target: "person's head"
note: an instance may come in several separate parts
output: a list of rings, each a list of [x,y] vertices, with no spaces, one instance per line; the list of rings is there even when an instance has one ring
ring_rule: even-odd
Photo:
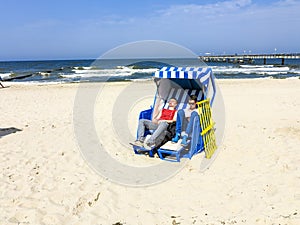
[[[197,104],[197,96],[193,95],[191,95],[189,100],[188,103],[191,110],[195,109],[197,105],[196,102]]]
[[[175,98],[171,98],[168,102],[169,103],[169,107],[174,107],[175,108],[176,107],[178,103],[176,99]]]

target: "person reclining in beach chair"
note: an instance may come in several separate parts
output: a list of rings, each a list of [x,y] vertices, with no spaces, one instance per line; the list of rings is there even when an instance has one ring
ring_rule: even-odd
[[[197,96],[195,95],[191,95],[189,101],[188,100],[189,107],[185,109],[182,109],[178,110],[177,114],[176,129],[176,133],[175,137],[170,140],[174,143],[177,143],[179,140],[181,136],[182,138],[181,145],[186,146],[187,144],[187,140],[189,136],[192,132],[194,120],[195,117],[199,117],[196,105],[197,100]]]
[[[161,143],[160,136],[165,135],[165,131],[167,131],[169,125],[175,122],[176,122],[177,114],[176,105],[177,107],[177,101],[175,98],[171,98],[168,103],[169,103],[169,105],[168,109],[162,109],[160,113],[152,120],[144,119],[140,119],[139,121],[137,135],[137,140],[130,144],[141,147],[146,147],[150,148],[157,147],[159,141]],[[154,132],[151,136],[146,143],[144,143],[145,139],[144,135],[145,131],[145,129],[154,130]]]

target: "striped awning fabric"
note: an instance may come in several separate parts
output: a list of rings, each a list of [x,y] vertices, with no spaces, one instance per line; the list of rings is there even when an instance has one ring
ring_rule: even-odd
[[[161,78],[176,79],[174,78],[181,79],[195,79],[200,80],[200,82],[206,86],[207,86],[210,78],[212,74],[212,72],[211,68],[207,67],[203,68],[193,67],[164,67],[154,73],[154,77]]]

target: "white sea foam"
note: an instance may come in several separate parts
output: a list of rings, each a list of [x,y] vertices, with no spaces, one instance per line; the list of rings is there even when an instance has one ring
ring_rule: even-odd
[[[3,80],[7,79],[11,77],[12,74],[13,76],[13,73],[1,73],[0,76]]]
[[[74,67],[74,69],[78,70],[82,69],[87,70],[94,68],[92,67]]]
[[[274,65],[239,65],[239,67],[246,68],[267,68],[274,67]]]
[[[298,74],[300,74],[300,70],[291,69],[290,71],[293,73]]]
[[[66,74],[60,73],[61,78],[62,77],[69,78],[76,78],[101,77],[124,77],[133,75],[135,73],[142,73],[151,74],[157,70],[158,69],[153,68],[147,69],[135,69],[128,67],[119,67],[115,69],[92,69],[90,66],[90,69],[73,69],[74,74]]]
[[[248,65],[230,66],[226,66],[212,66],[213,72],[216,74],[230,75],[243,74],[249,75],[253,74],[271,76],[280,74],[284,75],[290,73],[300,73],[300,71],[295,69],[291,69],[287,66],[263,65]],[[109,77],[127,77],[132,75],[135,73],[140,73],[152,75],[157,69],[153,68],[147,69],[133,69],[132,67],[120,66],[113,69],[96,69],[93,67],[84,67],[86,68],[81,67],[77,69],[73,69],[74,74],[60,74],[61,77],[68,78],[76,78]]]
[[[281,67],[279,67],[272,65],[241,65],[237,67],[231,66],[228,67],[224,66],[213,66],[213,72],[216,74],[250,74],[267,75],[286,74],[290,72],[292,72],[289,67],[285,66]]]
[[[50,76],[51,74],[47,72],[38,72],[39,75],[44,76]]]

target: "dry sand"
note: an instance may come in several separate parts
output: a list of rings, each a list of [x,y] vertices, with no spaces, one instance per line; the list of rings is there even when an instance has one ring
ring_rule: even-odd
[[[11,83],[9,88],[0,89],[0,109],[1,113],[0,136],[0,168],[1,172],[0,187],[0,224],[128,224],[171,224],[250,224],[291,224],[296,225],[300,224],[300,153],[300,79],[275,80],[271,79],[259,79],[257,80],[217,80],[223,95],[226,111],[226,126],[225,137],[221,146],[219,155],[209,169],[204,172],[198,171],[204,153],[182,162],[187,162],[179,172],[166,181],[144,187],[135,187],[117,184],[98,174],[83,158],[76,139],[73,118],[75,96],[78,90],[78,84],[17,85]],[[130,147],[119,143],[116,132],[112,127],[113,119],[111,115],[112,110],[108,105],[115,100],[118,94],[130,84],[124,82],[105,85],[95,102],[95,128],[98,134],[105,128],[103,139],[110,155],[122,163],[139,166],[161,163],[160,159],[135,155]],[[150,97],[137,102],[128,118],[133,136],[135,132],[138,110],[147,108],[151,102]],[[149,88],[155,92],[154,84],[145,82]],[[96,87],[100,84],[87,84],[87,88]]]

